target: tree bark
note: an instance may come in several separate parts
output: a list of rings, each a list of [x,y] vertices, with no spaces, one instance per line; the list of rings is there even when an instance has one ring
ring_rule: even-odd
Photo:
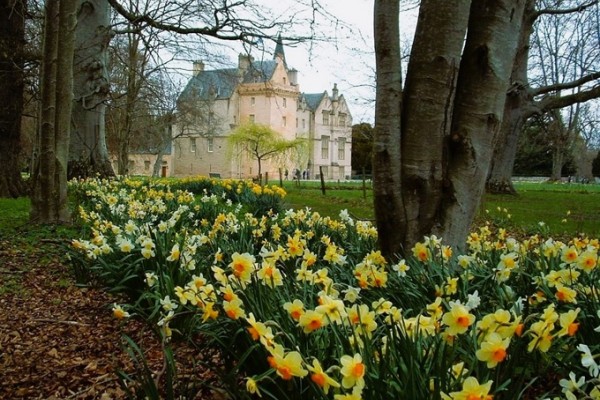
[[[530,92],[528,78],[528,67],[530,40],[537,14],[535,7],[536,0],[527,0],[524,13],[517,49],[510,79],[511,87],[508,91],[504,110],[502,123],[495,146],[489,175],[486,184],[486,190],[491,193],[517,194],[512,183],[512,174],[517,152],[518,138],[528,117],[527,112],[528,105],[534,100]]]
[[[24,69],[25,13],[27,8],[25,0],[0,0],[0,98],[2,102],[0,106],[0,164],[4,170],[0,177],[0,197],[18,197],[27,194],[27,187],[21,176],[20,152],[21,148],[21,116],[23,111]]]
[[[379,233],[378,242],[383,255],[394,258],[400,251],[406,235],[405,213],[401,190],[401,131],[402,85],[399,33],[399,0],[374,0],[374,20],[376,67],[376,98],[373,155],[373,187],[375,218]]]
[[[422,239],[424,235],[439,228],[436,219],[443,193],[445,147],[450,131],[453,104],[459,68],[461,52],[466,34],[470,4],[470,0],[456,0],[440,2],[433,0],[423,0],[421,4],[403,95],[402,126],[402,191],[406,212],[407,235],[403,240],[404,245],[409,246]],[[436,26],[435,30],[425,28],[429,26]]]
[[[459,72],[449,148],[449,160],[447,168],[448,183],[440,211],[442,228],[440,233],[447,243],[455,247],[462,247],[478,208],[483,192],[493,153],[494,142],[502,121],[507,89],[516,51],[524,10],[525,0],[480,0],[472,2],[469,20],[468,33]]]
[[[111,33],[109,15],[109,6],[107,0],[80,0],[76,35],[74,65],[73,69],[74,75],[73,129],[69,151],[69,178],[76,177],[84,177],[97,175],[104,176],[115,176],[109,159],[105,135],[105,115],[106,107],[105,102],[108,98],[109,88],[106,69],[107,61],[107,48],[111,38]]]
[[[38,134],[37,159],[34,163],[30,218],[35,223],[70,223],[70,214],[68,209],[67,184],[67,169],[72,100],[73,94],[72,66],[76,20],[76,0],[47,0],[46,6],[41,85],[41,124]]]

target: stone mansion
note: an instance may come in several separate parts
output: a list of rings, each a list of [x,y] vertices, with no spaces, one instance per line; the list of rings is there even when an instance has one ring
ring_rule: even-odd
[[[256,60],[251,56],[240,54],[236,68],[213,70],[205,70],[203,62],[194,62],[193,75],[178,99],[178,120],[172,128],[171,154],[164,157],[162,176],[216,176],[224,178],[255,178],[258,170],[257,161],[248,157],[235,157],[227,150],[226,137],[240,124],[252,122],[269,126],[287,139],[304,138],[309,142],[305,150],[289,159],[263,164],[262,172],[267,173],[270,180],[279,179],[280,171],[288,170],[291,179],[293,170],[302,171],[302,176],[311,179],[319,178],[321,171],[324,179],[348,179],[351,174],[352,116],[343,95],[339,93],[336,84],[331,90],[320,93],[302,93],[297,79],[298,71],[287,66],[282,41],[278,40],[272,60]]]

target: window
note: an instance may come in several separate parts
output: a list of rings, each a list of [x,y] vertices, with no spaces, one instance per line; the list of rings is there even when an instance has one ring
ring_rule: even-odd
[[[214,138],[210,137],[211,138],[207,138],[207,151],[209,152],[213,152],[214,150]]]
[[[338,139],[338,160],[345,160],[345,149],[346,139],[345,137],[341,137],[339,138]]]
[[[340,114],[339,116],[339,120],[338,120],[340,128],[341,127],[345,127],[346,125],[346,115],[344,114]]]
[[[324,159],[328,159],[329,157],[329,146],[330,138],[331,137],[323,135],[325,136],[321,136],[321,158]]]
[[[145,171],[149,171],[150,167],[150,161],[146,160],[144,162],[144,167]]]
[[[287,108],[287,99],[285,98],[283,98],[283,107],[286,108]]]
[[[196,151],[196,138],[190,138],[190,151],[193,153],[197,152]]]
[[[283,127],[287,126],[287,119],[284,115],[284,117],[282,117],[282,125]]]
[[[298,128],[299,124],[298,118],[296,118],[296,128]]]
[[[255,116],[254,114],[250,114],[249,117],[249,119],[250,123],[254,123],[255,121]]]
[[[283,77],[283,83],[284,85],[287,84],[287,80],[286,77]]]
[[[305,129],[306,127],[306,123],[305,119],[302,119],[302,128]]]
[[[251,97],[250,102],[253,107],[255,104],[255,99],[256,101],[255,97]]]
[[[329,125],[329,112],[324,112],[323,115],[323,125]]]

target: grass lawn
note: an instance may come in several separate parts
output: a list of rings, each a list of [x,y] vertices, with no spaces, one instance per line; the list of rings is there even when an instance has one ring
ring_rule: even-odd
[[[504,195],[485,195],[476,223],[491,220],[500,225],[523,231],[528,234],[546,230],[552,235],[584,233],[593,236],[600,236],[600,185],[565,184],[518,182],[514,184],[518,192],[518,196]],[[372,202],[373,194],[369,184],[365,193],[362,188],[362,182],[334,183],[327,183],[325,196],[323,195],[318,182],[301,182],[299,186],[288,180],[283,184],[288,194],[285,199],[287,207],[295,208],[308,207],[324,215],[334,217],[338,215],[340,210],[346,208],[355,217],[363,219],[374,219]],[[545,223],[543,227],[539,226],[541,222]]]
[[[485,195],[477,221],[492,220],[500,225],[522,230],[527,233],[537,233],[541,228],[539,223],[543,222],[551,235],[575,234],[580,232],[593,236],[600,236],[600,185],[564,184],[518,182],[514,185],[518,191],[518,196],[502,195]],[[341,209],[347,209],[355,218],[366,219],[373,219],[373,195],[369,182],[365,191],[361,182],[327,182],[325,195],[322,194],[319,181],[302,181],[299,186],[293,181],[284,181],[284,187],[288,193],[284,201],[287,208],[302,208],[307,207],[325,216],[337,217]],[[26,197],[18,199],[0,199],[0,237],[14,234],[16,229],[27,230],[27,222],[30,202]]]

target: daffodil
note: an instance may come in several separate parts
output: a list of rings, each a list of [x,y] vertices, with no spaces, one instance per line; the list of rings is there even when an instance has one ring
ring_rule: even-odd
[[[414,257],[418,260],[422,262],[425,262],[429,260],[431,256],[431,253],[429,249],[424,243],[420,242],[416,243],[412,250]]]
[[[578,392],[585,383],[585,377],[581,376],[578,380],[574,372],[569,372],[569,379],[561,379],[558,384],[562,387],[562,391],[565,395],[568,400],[577,400],[578,396],[575,395],[574,392]]]
[[[588,273],[592,272],[598,264],[598,254],[596,250],[589,249],[585,251],[580,254],[577,260],[577,267],[584,271]]]
[[[507,349],[510,342],[510,338],[504,338],[496,333],[492,333],[486,336],[485,341],[481,343],[480,349],[476,350],[476,356],[478,360],[486,362],[488,368],[492,368],[496,367],[498,363],[503,362],[507,355]]]
[[[325,394],[328,394],[330,387],[338,388],[341,385],[329,375],[327,373],[322,367],[320,363],[317,359],[313,359],[312,365],[306,365],[306,367],[310,372],[310,379],[317,385],[322,389]]]
[[[232,260],[229,266],[232,270],[235,277],[241,280],[239,281],[246,282],[251,280],[251,274],[254,269],[255,257],[248,253],[241,254],[236,251],[232,256]]]
[[[484,384],[480,384],[476,377],[467,377],[463,383],[462,390],[457,392],[451,392],[449,396],[451,400],[487,400],[492,398],[489,394],[491,389],[492,381],[488,381],[488,382]]]
[[[257,395],[258,397],[262,397],[262,395],[260,391],[258,386],[258,382],[254,379],[250,377],[246,378],[246,390],[251,394]]]
[[[223,301],[223,308],[228,317],[235,320],[245,316],[245,313],[242,307],[243,305],[241,299],[236,298],[231,301]]]
[[[559,301],[567,303],[577,303],[576,296],[577,296],[577,292],[573,289],[567,286],[561,284],[557,284],[556,289],[555,296]]]
[[[299,321],[300,317],[304,314],[304,306],[301,300],[296,299],[292,302],[287,302],[283,304],[283,308],[288,312],[291,318],[297,321]]]
[[[451,335],[455,335],[465,333],[475,320],[475,316],[469,312],[469,311],[465,306],[458,303],[454,303],[451,309],[442,316],[442,321],[447,327],[446,331]]]
[[[289,352],[286,354],[282,346],[277,344],[274,347],[269,349],[272,355],[268,357],[269,364],[283,380],[291,380],[294,376],[299,377],[304,377],[309,373],[303,366],[302,356],[296,351]]]
[[[130,314],[121,307],[123,306],[118,305],[115,303],[112,308],[113,314],[113,316],[117,319],[121,320],[130,317]]]
[[[559,323],[561,327],[560,331],[556,335],[560,337],[568,335],[569,336],[574,336],[577,331],[579,327],[579,323],[576,320],[581,308],[578,308],[574,310],[569,310],[568,312],[560,314],[559,319]]]
[[[366,368],[362,361],[362,357],[360,354],[356,354],[353,356],[345,355],[341,357],[340,364],[341,362],[341,369],[340,371],[343,377],[342,382],[342,387],[347,388],[358,387],[363,388],[365,384],[364,377],[366,370]]]
[[[261,267],[257,272],[257,276],[263,284],[272,288],[283,285],[283,277],[280,270],[275,266],[274,262],[264,260]]]
[[[319,329],[327,324],[328,322],[324,314],[318,312],[314,310],[308,310],[300,316],[298,322],[298,326],[303,328],[304,333],[310,333],[314,331]]]

